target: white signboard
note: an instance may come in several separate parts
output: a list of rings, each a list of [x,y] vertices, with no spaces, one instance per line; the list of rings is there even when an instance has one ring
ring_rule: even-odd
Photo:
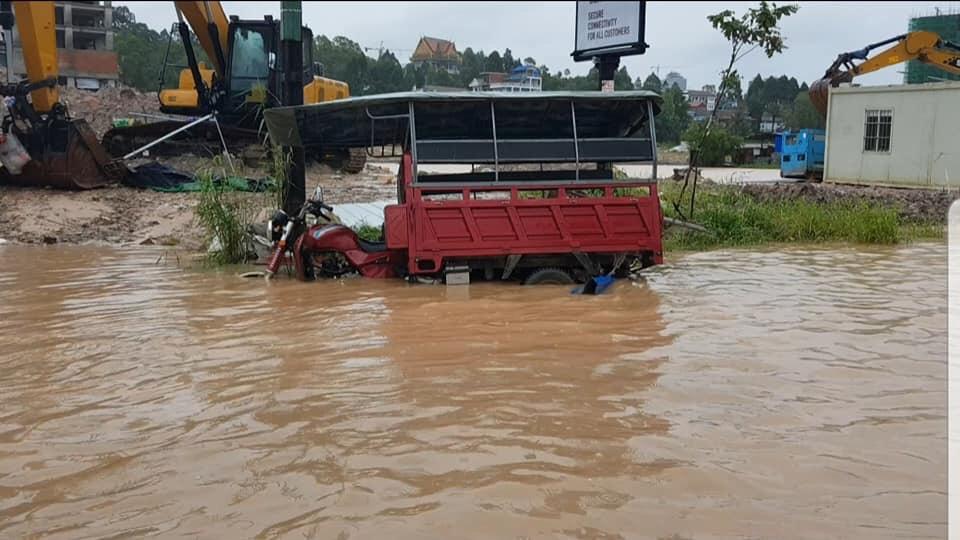
[[[577,1],[576,36],[574,56],[577,60],[586,59],[595,55],[607,53],[638,54],[644,52],[644,4],[639,1]]]

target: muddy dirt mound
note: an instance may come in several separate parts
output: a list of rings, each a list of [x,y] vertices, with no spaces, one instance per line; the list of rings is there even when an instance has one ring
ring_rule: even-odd
[[[815,203],[830,203],[842,201],[863,202],[897,208],[901,219],[913,222],[946,222],[947,213],[952,202],[960,197],[960,190],[931,190],[849,185],[805,183],[783,183],[781,184],[748,184],[740,187],[741,192],[763,201],[788,201],[803,200]]]
[[[144,93],[129,87],[118,86],[102,88],[96,91],[91,91],[68,87],[61,87],[61,101],[65,103],[72,117],[85,119],[91,126],[100,138],[112,125],[114,118],[128,118],[134,113],[159,114],[159,102],[156,93]]]

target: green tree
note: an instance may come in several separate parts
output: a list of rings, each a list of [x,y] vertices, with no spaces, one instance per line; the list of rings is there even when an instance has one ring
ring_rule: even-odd
[[[681,90],[675,86],[672,86],[662,93],[663,101],[660,114],[655,117],[656,132],[658,141],[674,144],[679,143],[682,135],[687,129],[690,123],[690,118],[688,114],[689,105]]]
[[[485,71],[492,72],[501,72],[505,71],[503,64],[503,61],[498,51],[493,51],[486,59],[485,67]]]
[[[737,17],[733,11],[725,10],[707,17],[712,26],[720,31],[730,45],[730,55],[727,65],[720,73],[721,84],[717,93],[720,97],[727,95],[729,85],[735,80],[740,80],[735,67],[738,61],[755,49],[760,48],[769,58],[787,48],[779,27],[780,20],[795,13],[800,7],[793,5],[781,6],[762,0],[758,7],[749,9],[741,16]],[[699,163],[701,152],[708,148],[707,142],[719,107],[715,107],[709,116],[700,133],[701,142],[691,145],[690,160],[687,174],[679,195],[681,201],[684,196],[691,172],[696,170]],[[694,185],[690,199],[690,218],[693,217],[697,175],[694,175]],[[679,200],[674,207],[679,210]]]
[[[389,51],[385,51],[371,67],[369,74],[369,93],[373,94],[394,92],[405,90],[404,71],[396,57]]]
[[[618,91],[628,91],[634,89],[633,81],[627,70],[626,66],[621,66],[614,75],[614,88]]]
[[[462,62],[460,70],[460,82],[463,87],[467,86],[485,70],[485,56],[482,51],[474,52],[472,48],[467,47],[462,54]]]
[[[507,70],[512,69],[519,62],[513,57],[511,49],[506,48],[502,57],[503,64]]]
[[[708,166],[717,166],[724,165],[728,158],[734,159],[743,143],[742,139],[730,133],[722,127],[715,126],[707,132],[705,124],[694,123],[683,133],[683,140],[689,145],[691,154],[695,153],[699,155],[701,163]]]
[[[350,87],[351,95],[363,95],[370,92],[370,82],[368,78],[368,69],[374,60],[366,56],[359,44],[343,36],[336,36],[332,40],[323,34],[314,38],[314,57],[325,66],[326,77],[346,82]]]
[[[810,128],[813,129],[824,129],[824,119],[814,107],[807,92],[801,91],[796,96],[792,106],[788,112],[784,115],[785,126],[789,129],[794,130]]]
[[[417,67],[412,63],[408,63],[403,69],[403,78],[404,90],[412,90],[418,88],[422,88],[426,82],[426,67]]]
[[[662,83],[658,76],[655,73],[651,72],[649,76],[644,80],[642,88],[643,90],[647,90],[659,93],[662,91]]]
[[[187,65],[186,52],[177,35],[173,37],[167,29],[158,32],[136,20],[134,13],[126,6],[117,6],[114,10],[112,26],[115,31],[115,43],[114,47],[118,57],[119,73],[121,83],[144,91],[156,91],[160,83],[160,74],[163,70],[163,88],[174,88],[178,85],[180,66]],[[199,61],[211,65],[192,33],[191,40]],[[164,60],[168,45],[170,50],[167,67],[164,67]]]

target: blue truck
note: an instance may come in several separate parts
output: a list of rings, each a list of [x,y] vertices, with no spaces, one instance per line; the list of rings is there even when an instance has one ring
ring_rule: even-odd
[[[825,131],[821,129],[803,129],[795,131],[788,131],[777,133],[775,140],[775,150],[780,156],[780,169],[782,177],[791,178],[822,179],[824,167],[825,145]]]

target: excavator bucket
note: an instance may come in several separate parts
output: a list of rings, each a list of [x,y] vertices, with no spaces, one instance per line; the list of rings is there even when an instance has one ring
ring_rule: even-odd
[[[121,180],[126,173],[126,167],[120,162],[111,159],[86,121],[79,119],[72,119],[51,124],[44,140],[26,146],[31,159],[23,168],[19,175],[10,175],[6,169],[0,170],[3,181],[14,184],[33,186],[47,186],[63,189],[90,189],[100,187]]]
[[[829,92],[830,86],[835,87],[842,83],[853,81],[853,75],[849,72],[842,72],[833,76],[825,77],[814,82],[810,87],[808,92],[812,104],[825,119],[827,115]]]

